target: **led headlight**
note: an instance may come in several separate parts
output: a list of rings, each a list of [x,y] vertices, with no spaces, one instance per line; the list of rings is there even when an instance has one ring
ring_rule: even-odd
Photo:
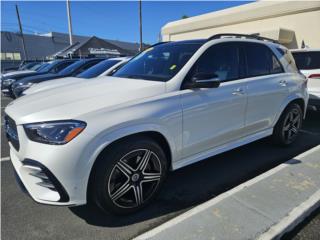
[[[20,97],[23,92],[28,89],[33,85],[35,84],[30,82],[28,83],[14,83],[12,86],[12,90],[14,94],[16,97]]]
[[[82,132],[86,126],[85,122],[73,120],[68,120],[64,121],[58,121],[38,123],[27,124],[23,125],[25,130],[26,134],[31,141],[48,144],[59,145],[65,144],[69,142]]]
[[[17,80],[13,79],[6,79],[2,81],[3,86],[8,86],[15,82]]]

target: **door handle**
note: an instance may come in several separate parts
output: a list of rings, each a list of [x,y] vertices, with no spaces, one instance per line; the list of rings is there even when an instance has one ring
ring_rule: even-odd
[[[279,83],[280,86],[287,86],[287,81],[285,80],[280,80]]]
[[[239,96],[244,95],[244,90],[242,88],[239,88],[235,89],[232,93],[232,95],[236,95]]]

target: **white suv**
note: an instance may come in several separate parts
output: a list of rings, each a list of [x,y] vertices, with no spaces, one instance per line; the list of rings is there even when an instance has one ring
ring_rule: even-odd
[[[294,61],[289,51],[281,45],[252,36],[223,34],[214,36],[208,39],[160,43],[142,52],[104,81],[99,79],[47,90],[25,96],[13,102],[6,108],[5,125],[10,145],[10,156],[19,180],[36,202],[55,205],[80,205],[92,200],[102,209],[119,214],[126,214],[140,209],[152,200],[162,184],[168,171],[177,169],[234,148],[271,135],[275,142],[282,145],[288,145],[296,139],[304,116],[308,97],[306,86],[306,78],[297,71]]]
[[[309,98],[308,107],[316,111],[320,111],[320,49],[313,49],[305,48],[303,49],[299,49],[291,50],[293,56],[295,60],[296,64],[298,68],[308,79],[308,86]]]

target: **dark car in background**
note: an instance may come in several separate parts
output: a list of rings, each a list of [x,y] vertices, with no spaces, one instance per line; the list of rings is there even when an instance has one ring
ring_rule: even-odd
[[[21,79],[24,78],[32,76],[36,76],[45,74],[50,73],[57,73],[61,71],[70,65],[76,62],[78,60],[76,59],[65,59],[63,60],[55,60],[44,64],[44,66],[40,66],[38,70],[34,71],[23,71],[11,73],[10,72],[2,75],[1,78],[1,90],[2,92],[5,96],[14,97],[13,95],[12,88],[12,84]]]
[[[65,68],[61,71],[57,73],[52,73],[50,72],[46,74],[39,75],[27,77],[21,79],[13,83],[12,86],[13,97],[15,98],[20,97],[23,92],[24,91],[29,88],[34,84],[50,80],[67,77],[74,76],[76,76],[100,62],[104,60],[106,60],[102,58],[94,58],[90,59],[81,59]]]

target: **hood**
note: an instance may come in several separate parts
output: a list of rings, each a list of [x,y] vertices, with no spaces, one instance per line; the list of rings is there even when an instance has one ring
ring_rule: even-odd
[[[2,80],[9,79],[14,79],[18,80],[26,77],[38,75],[43,74],[44,73],[33,71],[25,71],[27,72],[23,71],[17,71],[15,74],[11,74],[11,72],[6,74],[3,74],[1,78]]]
[[[30,88],[25,91],[24,90],[24,95],[34,94],[35,93],[46,90],[50,89],[67,85],[72,84],[79,83],[80,81],[87,80],[87,79],[78,78],[74,77],[68,77],[64,78],[61,78],[43,82],[34,85]]]
[[[22,74],[35,72],[36,71],[28,70],[23,70],[19,71],[14,71],[2,74],[2,77],[10,77],[10,76]]]
[[[77,119],[81,120],[81,115],[87,114],[91,112],[103,109],[113,108],[120,104],[122,105],[131,101],[163,94],[166,90],[164,82],[131,79],[111,77],[102,77],[86,81],[82,81],[78,83],[54,88],[21,97],[8,105],[5,111],[9,116],[15,120],[17,124],[46,121],[69,119]]]
[[[56,78],[60,77],[59,76],[58,74],[46,73],[48,74],[44,74],[33,76],[31,76],[23,78],[16,82],[16,84],[21,83],[19,84],[33,83],[37,83],[48,80]]]

